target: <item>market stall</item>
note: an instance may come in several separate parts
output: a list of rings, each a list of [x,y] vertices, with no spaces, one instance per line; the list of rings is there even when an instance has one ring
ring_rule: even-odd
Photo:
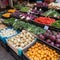
[[[28,5],[27,3],[26,5],[26,2],[21,4],[20,2],[16,4],[14,4],[14,6],[12,0],[10,0],[12,4],[11,3],[11,8],[10,8],[6,10],[1,12],[0,15],[0,41],[2,46],[6,48],[4,49],[8,50],[6,51],[15,57],[15,59],[20,60],[59,60],[60,58],[60,5],[57,3],[52,2],[52,3],[47,4],[46,2],[42,2],[40,1],[33,4]],[[12,7],[13,6],[13,9]]]

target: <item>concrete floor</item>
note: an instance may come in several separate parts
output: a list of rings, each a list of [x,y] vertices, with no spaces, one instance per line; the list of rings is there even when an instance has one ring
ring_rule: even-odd
[[[15,60],[4,48],[0,45],[0,60]]]

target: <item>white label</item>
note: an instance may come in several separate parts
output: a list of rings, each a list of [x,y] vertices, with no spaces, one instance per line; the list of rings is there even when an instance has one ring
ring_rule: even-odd
[[[49,27],[48,26],[44,26],[44,29],[47,30],[48,30]]]

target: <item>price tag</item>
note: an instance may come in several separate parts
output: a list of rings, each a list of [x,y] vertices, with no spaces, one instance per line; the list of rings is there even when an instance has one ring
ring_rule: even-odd
[[[48,26],[44,26],[44,29],[47,30],[48,30],[49,27]]]

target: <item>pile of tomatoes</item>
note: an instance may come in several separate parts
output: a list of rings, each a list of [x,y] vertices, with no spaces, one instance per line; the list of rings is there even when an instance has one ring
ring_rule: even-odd
[[[38,23],[46,25],[50,25],[55,22],[55,19],[47,17],[38,17],[37,19],[36,17],[34,21]]]

